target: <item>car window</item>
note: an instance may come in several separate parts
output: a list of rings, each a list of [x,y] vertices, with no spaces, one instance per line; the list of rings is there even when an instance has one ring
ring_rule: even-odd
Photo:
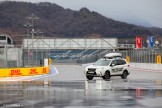
[[[117,64],[120,65],[122,65],[122,61],[121,60],[117,60]]]
[[[117,64],[119,65],[123,65],[127,63],[126,62],[125,60],[117,60]]]
[[[113,60],[111,63],[111,66],[113,64],[117,65],[117,60]]]
[[[108,66],[109,65],[111,60],[110,60],[101,59],[97,61],[94,65],[101,66]]]
[[[125,60],[121,60],[123,65],[127,63],[126,62]]]

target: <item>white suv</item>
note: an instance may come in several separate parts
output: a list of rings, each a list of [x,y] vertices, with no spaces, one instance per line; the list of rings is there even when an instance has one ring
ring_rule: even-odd
[[[95,63],[94,64],[89,66],[85,68],[85,72],[87,79],[92,80],[94,76],[95,77],[101,77],[106,80],[106,79],[110,79],[111,76],[121,76],[122,79],[126,79],[129,74],[130,74],[129,69],[129,65],[125,59],[123,59],[121,54],[119,53],[108,53],[110,54],[106,54],[104,58],[100,59]]]

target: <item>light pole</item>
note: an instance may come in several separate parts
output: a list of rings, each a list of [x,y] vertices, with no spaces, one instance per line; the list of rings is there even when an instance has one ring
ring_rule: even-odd
[[[40,50],[41,49],[39,45],[38,44],[38,48],[36,49],[38,49],[36,54],[37,56],[36,57],[36,61],[40,60],[39,61],[39,65],[43,66],[41,65],[43,65],[43,60],[44,56],[43,58],[43,53],[44,49],[43,51],[42,49],[41,56],[38,56],[38,54]],[[39,40],[40,38],[43,43],[42,37],[43,39],[43,32],[38,29],[38,31],[37,29],[35,33],[38,35],[39,35]]]
[[[31,20],[32,30],[32,51],[33,49],[33,44],[34,32],[34,20],[38,20],[40,18],[38,17],[32,13],[30,16],[26,17],[26,19]]]
[[[35,34],[34,29],[34,20],[38,20],[40,18],[38,17],[32,13],[30,16],[26,17],[26,19],[31,21],[31,23],[32,27],[31,25],[32,29],[31,33],[32,35],[32,62],[31,60],[32,64],[34,62],[33,59],[33,54],[34,50],[33,52],[34,47],[33,49],[33,44],[34,32]]]
[[[28,40],[30,36],[30,29],[33,25],[29,23],[31,22],[27,21],[26,22],[24,25],[26,28],[27,26],[27,65],[29,65],[29,47]],[[24,64],[24,56],[23,58],[23,66]]]

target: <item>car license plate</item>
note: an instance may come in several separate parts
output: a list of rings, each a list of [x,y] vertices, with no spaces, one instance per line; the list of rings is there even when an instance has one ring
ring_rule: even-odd
[[[92,71],[88,71],[88,73],[95,73]]]

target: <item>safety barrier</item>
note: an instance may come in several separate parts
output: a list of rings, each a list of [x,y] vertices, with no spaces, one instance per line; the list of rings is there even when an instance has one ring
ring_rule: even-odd
[[[140,70],[154,72],[162,72],[162,64],[146,63],[136,63],[130,62],[132,63],[129,63],[131,68],[135,69],[136,70]]]
[[[0,69],[0,77],[12,77],[27,76],[31,76],[38,75],[47,74],[51,71],[50,70],[49,66],[45,67],[37,67],[23,68],[8,68]]]

